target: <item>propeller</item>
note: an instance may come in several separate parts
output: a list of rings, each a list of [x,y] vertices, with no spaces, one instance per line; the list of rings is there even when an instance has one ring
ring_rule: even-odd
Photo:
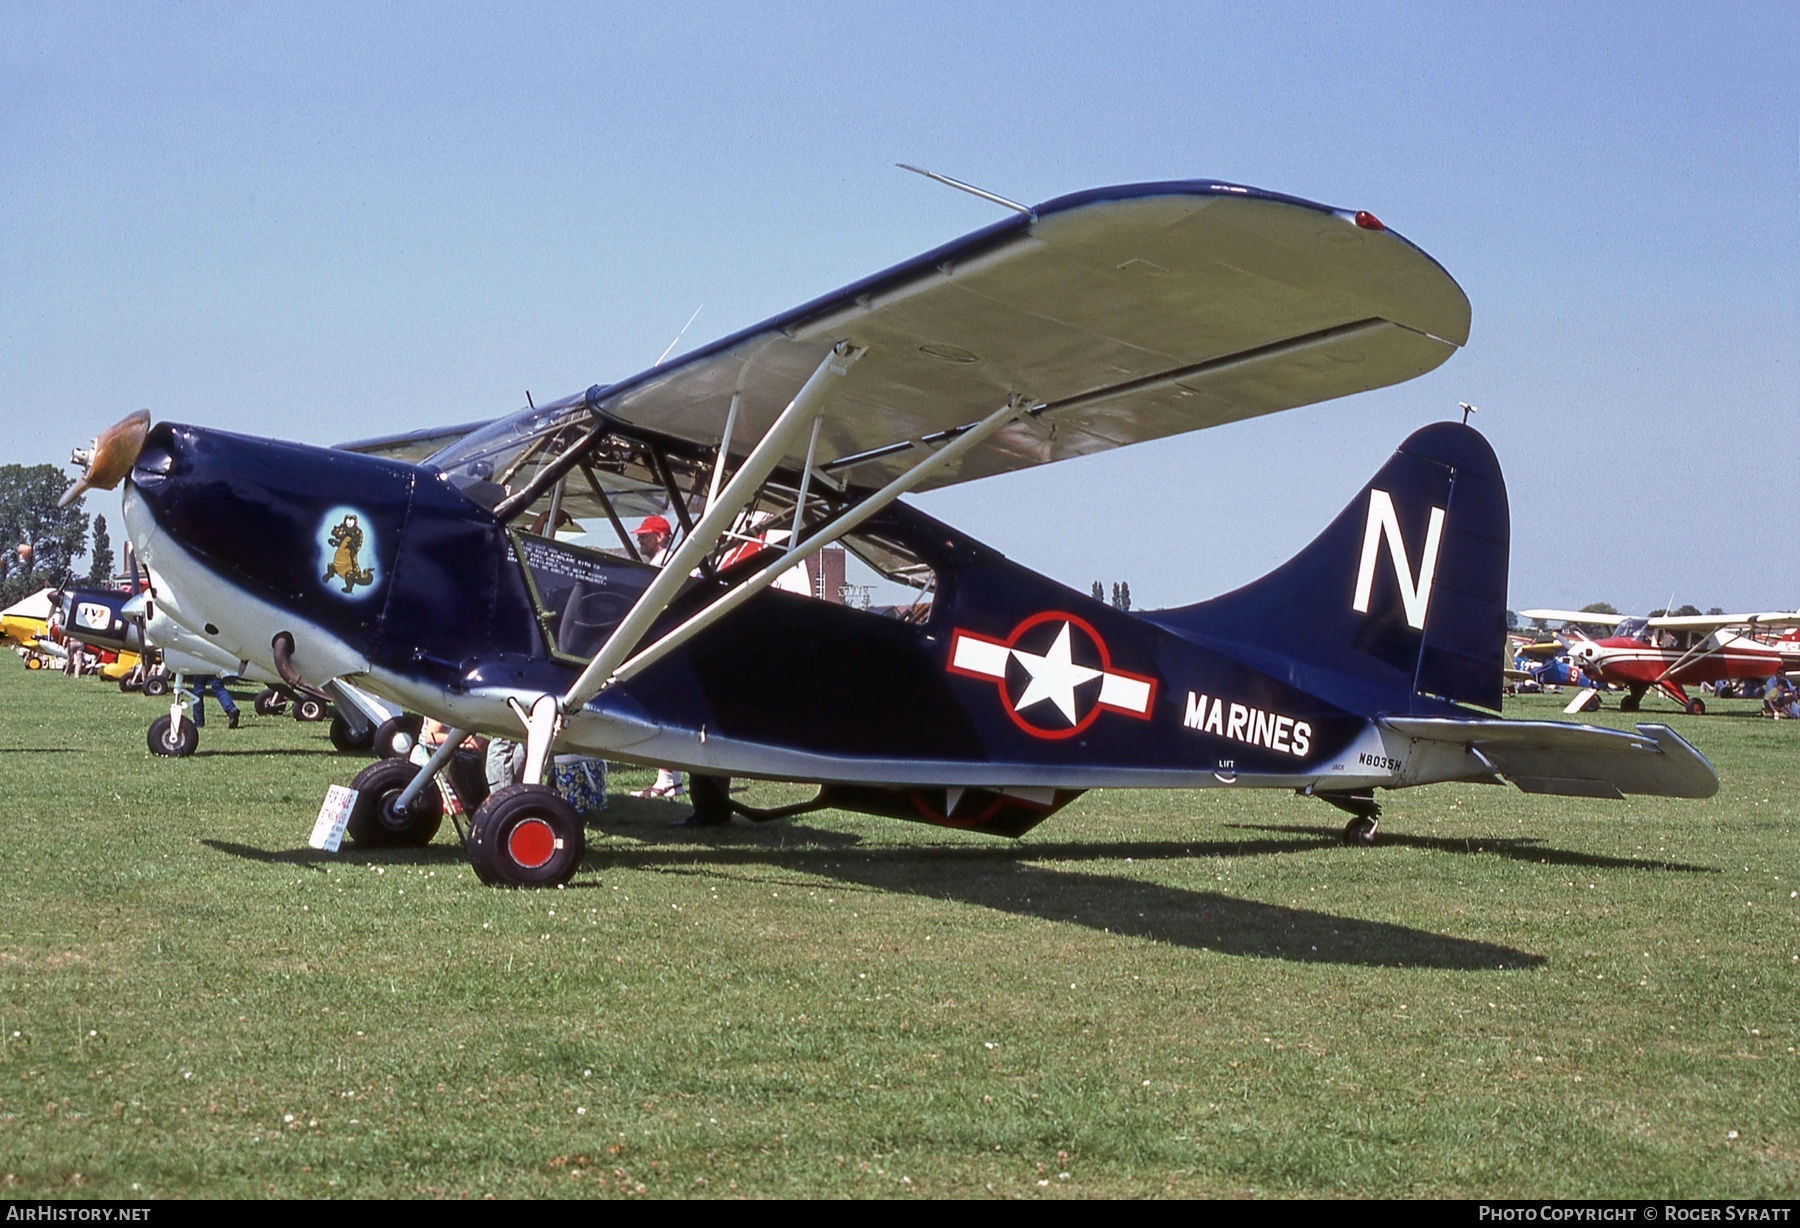
[[[95,439],[89,449],[75,449],[70,463],[83,467],[84,473],[59,499],[58,507],[66,507],[89,489],[112,490],[129,472],[142,449],[151,421],[149,410],[139,410],[110,427]]]

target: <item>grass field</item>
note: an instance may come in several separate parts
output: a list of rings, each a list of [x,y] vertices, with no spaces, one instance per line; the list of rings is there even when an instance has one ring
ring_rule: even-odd
[[[1750,703],[1702,718],[1660,714],[1711,756],[1725,783],[1711,802],[1554,800],[1491,787],[1437,787],[1391,795],[1375,848],[1341,846],[1339,814],[1320,802],[1274,793],[1093,792],[1017,844],[837,813],[711,835],[669,828],[684,808],[618,798],[592,829],[585,869],[562,892],[499,891],[478,886],[448,828],[423,852],[315,854],[304,843],[326,784],[347,781],[362,761],[333,754],[323,726],[252,717],[235,733],[210,724],[192,760],[153,760],[143,742],[156,702],[0,662],[0,884],[0,1191],[9,1196],[1177,1195],[1791,1197],[1800,1192],[1800,936],[1794,786],[1799,726],[1749,719]],[[1522,702],[1509,715],[1554,715],[1548,699]],[[758,785],[753,802],[798,795]]]

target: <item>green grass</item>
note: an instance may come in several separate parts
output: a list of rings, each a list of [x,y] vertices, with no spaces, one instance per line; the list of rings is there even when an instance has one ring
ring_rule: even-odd
[[[1800,1191],[1794,751],[1800,727],[1748,719],[1748,703],[1709,717],[1662,716],[1714,758],[1725,785],[1711,802],[1558,800],[1489,787],[1438,787],[1390,795],[1378,845],[1343,848],[1337,811],[1284,793],[1097,791],[1016,844],[837,813],[711,835],[668,828],[677,806],[617,799],[594,829],[584,871],[562,892],[497,891],[479,886],[448,831],[424,852],[313,854],[304,841],[327,783],[347,781],[362,761],[332,754],[323,726],[252,717],[235,733],[210,724],[192,760],[153,760],[143,739],[158,705],[99,683],[0,667],[0,831],[0,1193],[7,1196],[1214,1195],[1793,1197]],[[1539,699],[1509,713],[1549,717],[1556,703]],[[768,803],[798,791],[758,785],[751,800]]]

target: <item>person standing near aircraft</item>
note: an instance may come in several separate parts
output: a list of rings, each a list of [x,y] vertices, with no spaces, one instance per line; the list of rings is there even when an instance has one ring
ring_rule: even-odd
[[[661,515],[651,514],[633,532],[639,556],[643,562],[660,567],[667,561],[672,534],[668,520]],[[686,787],[681,773],[660,767],[655,785],[633,792],[633,797],[653,799],[675,799],[685,794]]]
[[[209,691],[215,696],[221,709],[226,715],[228,728],[235,729],[239,726],[239,711],[223,684],[222,679],[216,674],[195,676],[192,680],[196,703],[194,711],[194,724],[196,728],[205,727],[205,697]]]

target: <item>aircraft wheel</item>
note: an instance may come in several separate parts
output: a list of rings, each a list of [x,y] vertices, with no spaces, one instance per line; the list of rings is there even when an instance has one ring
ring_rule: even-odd
[[[485,884],[512,886],[560,886],[571,879],[586,852],[581,818],[557,792],[543,785],[516,784],[493,793],[476,811],[466,846],[475,872]]]
[[[1640,700],[1638,696],[1627,694],[1620,699],[1619,704],[1621,712],[1635,712],[1640,710]]]
[[[286,702],[274,688],[267,688],[256,696],[253,706],[256,713],[261,716],[271,716],[278,715],[285,710]]]
[[[195,724],[186,717],[181,718],[178,726],[173,724],[168,715],[163,715],[152,722],[147,731],[147,745],[152,753],[166,757],[184,757],[192,755],[197,748],[199,735]]]
[[[303,695],[298,697],[294,705],[293,712],[295,720],[303,722],[316,722],[324,718],[326,706],[323,702],[312,696]]]
[[[422,791],[411,807],[403,812],[396,807],[399,796],[417,773],[418,767],[403,760],[379,760],[360,771],[351,784],[359,792],[346,824],[346,834],[361,848],[422,847],[430,843],[442,824],[442,795],[435,782]]]
[[[142,688],[145,695],[154,698],[158,698],[168,695],[171,689],[171,684],[165,676],[157,675],[146,679]]]
[[[360,737],[353,733],[347,720],[339,713],[334,713],[330,725],[329,734],[331,742],[338,751],[346,753],[369,750],[373,743],[374,731],[366,729]]]
[[[138,689],[129,675],[118,679],[118,685],[121,692],[128,694]]]
[[[28,657],[25,662],[27,670],[41,670],[44,668],[43,661],[36,657]]]
[[[1699,698],[1693,698],[1687,703],[1686,708],[1687,713],[1693,715],[1703,715],[1705,712],[1705,705]]]
[[[1345,843],[1354,846],[1368,846],[1374,843],[1378,824],[1376,819],[1359,815],[1351,818],[1346,824],[1343,835]]]
[[[376,729],[373,740],[373,745],[378,755],[384,758],[406,759],[416,744],[422,728],[422,717],[411,714],[403,714],[383,721]]]

